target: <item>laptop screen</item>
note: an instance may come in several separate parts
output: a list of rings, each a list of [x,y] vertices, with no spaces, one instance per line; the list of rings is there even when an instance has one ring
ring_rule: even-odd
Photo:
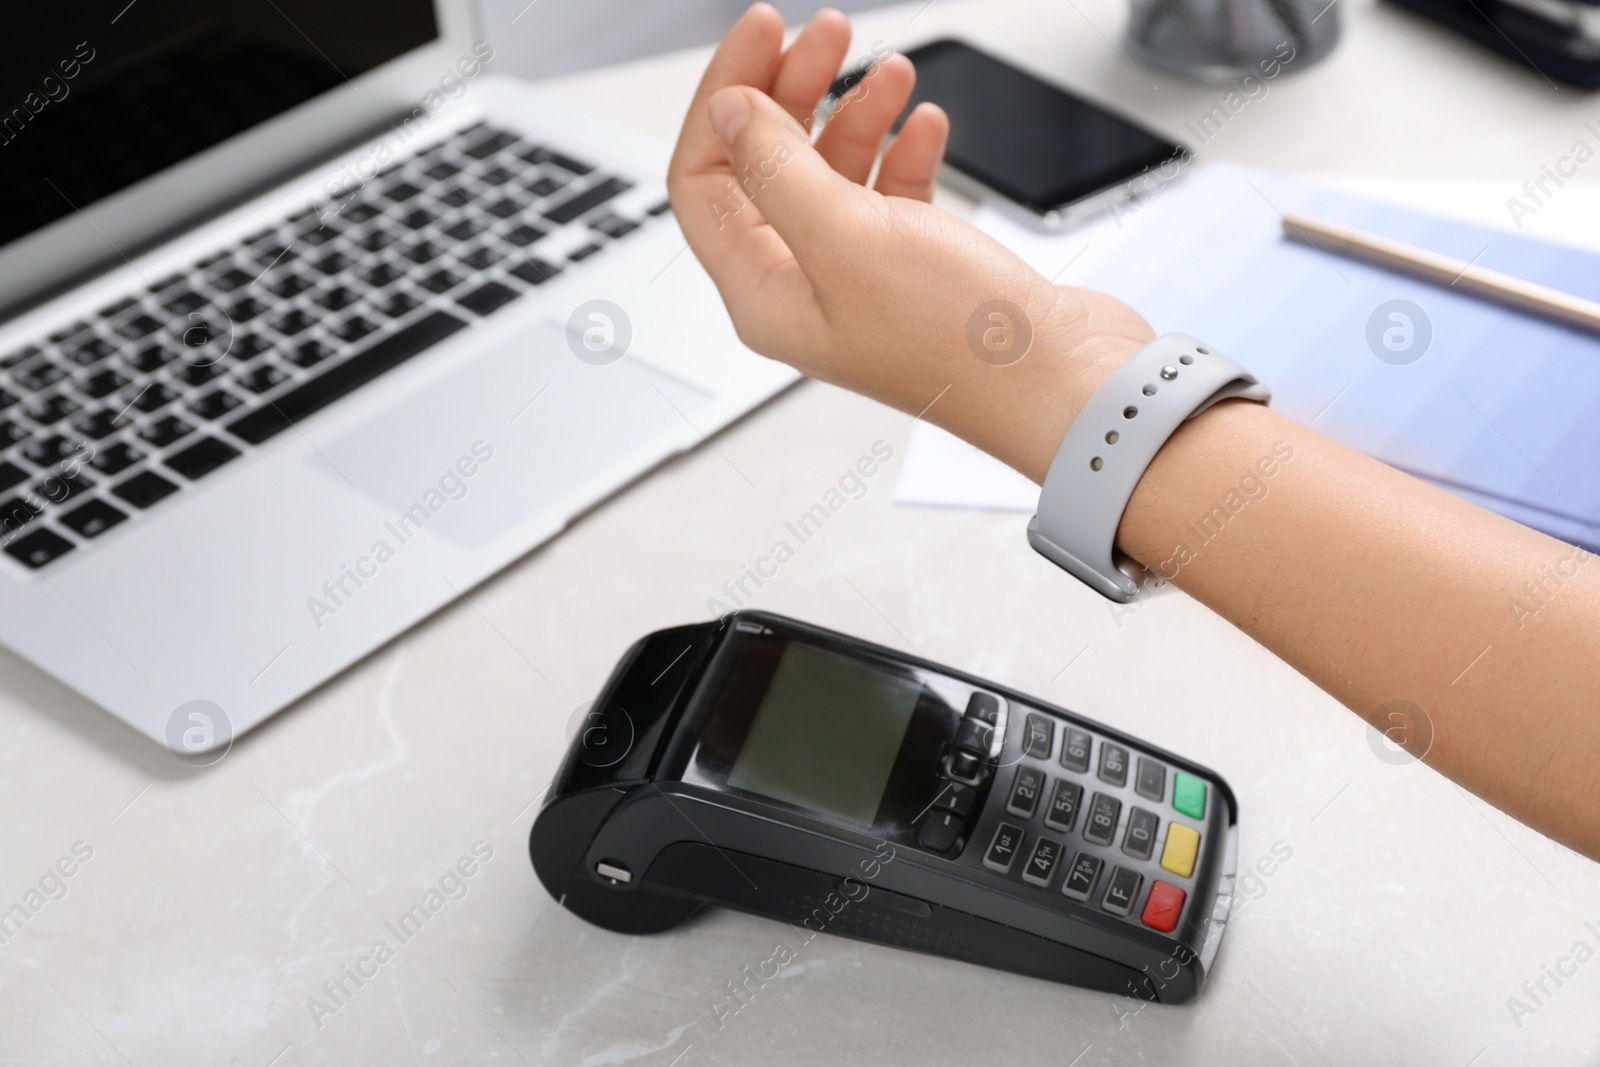
[[[438,37],[433,0],[111,0],[95,4],[14,4],[0,42],[0,205],[0,247],[181,161]]]

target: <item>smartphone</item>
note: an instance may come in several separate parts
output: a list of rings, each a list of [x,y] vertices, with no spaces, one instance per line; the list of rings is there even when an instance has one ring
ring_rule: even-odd
[[[940,105],[950,116],[951,132],[941,180],[977,197],[998,194],[1049,226],[1109,208],[1117,202],[1157,188],[1182,172],[1191,155],[1187,148],[1087,100],[1045,82],[961,41],[946,39],[932,42],[905,53],[918,70],[915,91],[893,129],[897,132],[912,108],[926,100]]]

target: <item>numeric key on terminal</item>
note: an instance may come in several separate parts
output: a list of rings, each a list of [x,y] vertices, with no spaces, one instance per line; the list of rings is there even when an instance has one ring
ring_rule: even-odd
[[[1021,828],[1011,824],[1001,823],[997,829],[983,860],[984,864],[991,869],[1004,873],[1009,871],[1023,842],[1023,832]]]
[[[1139,794],[1158,803],[1163,799],[1165,792],[1166,770],[1163,764],[1153,759],[1141,757],[1138,761],[1135,789]]]
[[[1080,852],[1073,861],[1063,885],[1062,893],[1072,899],[1085,903],[1092,895],[1103,865],[1101,858],[1085,852]]]
[[[1114,915],[1125,916],[1130,914],[1137,900],[1142,883],[1142,875],[1132,869],[1119,867],[1115,869],[1110,879],[1101,905],[1104,910]]]
[[[1115,829],[1120,816],[1121,801],[1102,793],[1096,793],[1091,801],[1083,833],[1086,840],[1102,845],[1111,845]]]
[[[1099,771],[1100,780],[1119,787],[1126,785],[1129,757],[1128,749],[1109,743],[1102,744]]]
[[[1092,737],[1088,732],[1077,728],[1068,727],[1064,731],[1064,738],[1060,761],[1062,767],[1081,773],[1087,773],[1089,769]]]
[[[1044,790],[1046,779],[1043,773],[1032,767],[1024,766],[1018,768],[1009,797],[1006,810],[1010,813],[1024,819],[1030,819],[1037,808],[1039,799]]]
[[[1023,880],[1047,889],[1052,881],[1064,849],[1060,843],[1052,839],[1041,837],[1036,843],[1022,874]]]
[[[1082,801],[1083,791],[1081,786],[1067,779],[1060,779],[1056,783],[1043,820],[1048,827],[1065,832],[1070,832],[1074,829]]]
[[[1043,715],[1030,713],[1026,717],[1023,741],[1023,752],[1033,758],[1045,759],[1049,757],[1053,740],[1053,723]]]
[[[1149,860],[1153,852],[1155,838],[1159,823],[1159,818],[1155,813],[1139,807],[1133,807],[1130,812],[1130,816],[1121,849],[1128,855],[1143,860]]]

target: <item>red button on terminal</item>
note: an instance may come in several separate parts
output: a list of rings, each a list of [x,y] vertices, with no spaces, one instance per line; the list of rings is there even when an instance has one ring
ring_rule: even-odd
[[[1186,897],[1185,891],[1168,883],[1159,880],[1154,882],[1141,915],[1141,920],[1145,925],[1164,932],[1170,932],[1174,930],[1178,922]]]

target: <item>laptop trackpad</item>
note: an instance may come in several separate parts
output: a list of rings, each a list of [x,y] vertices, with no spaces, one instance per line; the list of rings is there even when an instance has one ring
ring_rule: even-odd
[[[655,460],[700,440],[692,418],[712,398],[704,391],[626,357],[606,365],[589,364],[576,357],[560,324],[542,323],[488,351],[320,450],[337,473],[312,460],[328,477],[342,477],[384,506],[407,538],[419,527],[464,547],[478,548],[546,507],[562,505],[568,514],[588,505]]]

